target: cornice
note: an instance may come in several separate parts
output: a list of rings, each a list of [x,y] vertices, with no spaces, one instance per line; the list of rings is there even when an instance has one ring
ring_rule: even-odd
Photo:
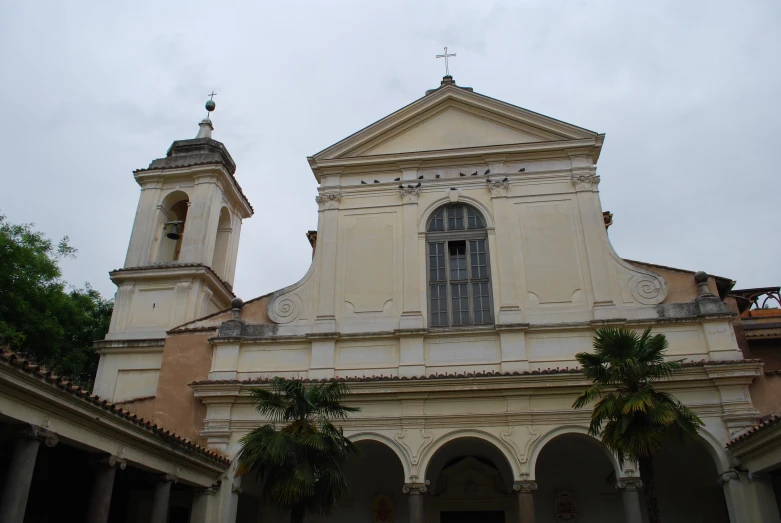
[[[636,326],[640,327],[652,325],[688,323],[699,323],[705,321],[722,321],[734,318],[734,313],[725,313],[705,316],[700,315],[676,318],[653,318],[633,319],[619,318],[607,320],[591,320],[579,322],[555,323],[528,323],[507,325],[498,324],[482,326],[451,328],[433,328],[415,329],[413,335],[431,338],[436,337],[489,334],[511,330],[521,330],[529,332],[589,330],[606,325]],[[300,334],[265,336],[246,335],[248,331],[244,330],[245,335],[226,337],[214,337],[209,340],[213,345],[238,343],[245,344],[296,343],[311,341],[312,335],[308,333]],[[340,332],[329,333],[330,338],[338,340],[373,339],[378,338],[398,338],[411,335],[404,328],[395,330],[344,333]],[[251,333],[252,324],[246,324]]]
[[[254,209],[248,199],[234,175],[221,165],[213,162],[178,167],[164,168],[142,169],[134,171],[134,177],[137,183],[142,187],[149,182],[170,180],[179,178],[184,179],[191,179],[198,176],[209,175],[215,175],[222,180],[223,191],[239,210],[242,218],[250,218],[254,213]]]
[[[537,142],[516,144],[439,150],[355,157],[327,159],[309,159],[310,166],[319,178],[321,168],[340,167],[344,168],[383,165],[391,169],[397,168],[397,163],[416,161],[460,160],[464,161],[473,158],[476,163],[484,163],[483,157],[490,155],[518,155],[521,160],[525,155],[543,152],[561,152],[560,156],[566,157],[567,152],[573,150],[581,150],[586,154],[594,148],[598,147],[598,140],[593,138],[575,140]]]
[[[205,282],[213,292],[219,293],[224,302],[229,302],[235,295],[227,282],[218,277],[214,271],[209,266],[199,263],[175,262],[135,267],[120,268],[110,272],[109,275],[112,282],[118,286],[122,283],[129,281],[170,279],[185,276],[195,277]]]
[[[348,377],[329,380],[301,380],[307,383],[321,383],[336,381],[349,384],[351,392],[356,398],[360,397],[410,395],[423,395],[427,398],[462,393],[467,390],[476,395],[487,394],[488,398],[500,394],[504,396],[551,394],[574,394],[590,384],[580,370],[566,368],[518,373],[487,372],[455,375],[441,374],[424,377],[402,378],[390,376],[372,377]],[[742,385],[748,384],[760,372],[762,363],[758,359],[726,362],[697,362],[685,363],[683,371],[672,379],[658,382],[661,389],[693,389],[735,384],[735,380],[739,378]],[[199,381],[189,384],[197,397],[214,397],[230,396],[233,401],[249,401],[250,390],[268,385],[269,379],[262,378],[246,380]],[[720,374],[712,372],[715,367],[722,368],[727,372]]]

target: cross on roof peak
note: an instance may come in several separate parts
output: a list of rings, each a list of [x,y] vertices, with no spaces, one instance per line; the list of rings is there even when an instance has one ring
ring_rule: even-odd
[[[436,55],[436,58],[444,58],[445,60],[445,67],[446,71],[445,72],[445,76],[450,76],[449,69],[449,65],[448,58],[451,57],[456,57],[456,53],[448,54],[448,48],[446,45],[444,48],[444,54],[438,55]]]

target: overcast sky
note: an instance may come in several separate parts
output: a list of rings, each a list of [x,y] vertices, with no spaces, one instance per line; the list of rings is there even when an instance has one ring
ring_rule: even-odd
[[[309,266],[311,249],[303,233],[317,226],[316,183],[305,158],[422,96],[425,90],[439,85],[444,65],[434,57],[446,45],[457,54],[450,67],[457,83],[489,96],[601,133],[607,133],[598,169],[603,208],[615,214],[609,237],[620,256],[734,278],[738,288],[781,284],[779,197],[781,186],[781,1],[767,1],[446,1],[213,2],[183,1],[125,2],[0,1],[0,72],[2,96],[0,212],[12,222],[33,222],[53,239],[68,234],[80,257],[63,263],[65,279],[77,287],[89,282],[107,296],[115,292],[107,273],[123,265],[139,192],[131,172],[164,155],[172,140],[195,137],[207,93],[217,91],[214,137],[225,144],[238,164],[237,177],[257,213],[243,225],[235,290],[245,300],[299,281]]]

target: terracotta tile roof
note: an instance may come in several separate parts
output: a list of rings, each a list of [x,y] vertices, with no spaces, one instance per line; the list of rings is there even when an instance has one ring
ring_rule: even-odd
[[[777,415],[770,415],[766,420],[751,428],[730,441],[725,446],[729,448],[739,443],[747,440],[775,425],[781,422],[781,416]]]
[[[218,452],[206,448],[176,434],[161,426],[144,419],[131,412],[126,410],[115,404],[99,397],[78,386],[74,385],[64,378],[56,375],[51,371],[44,367],[24,358],[17,354],[3,348],[0,352],[0,362],[4,363],[40,380],[45,383],[66,392],[83,401],[98,406],[125,421],[139,426],[167,442],[182,448],[187,451],[203,456],[226,466],[230,465],[231,461]]]
[[[349,383],[372,382],[407,381],[468,378],[499,377],[544,375],[563,374],[581,374],[582,370],[578,367],[572,368],[566,367],[562,369],[558,367],[532,371],[516,372],[507,372],[487,371],[467,373],[442,373],[425,376],[401,377],[391,375],[369,376],[356,376],[322,379],[301,378],[302,383],[317,383],[340,382]],[[244,380],[202,380],[193,382],[189,385],[228,384],[260,384],[269,383],[272,378],[253,378]],[[686,368],[691,367],[700,367],[706,365],[717,365],[762,362],[758,359],[745,359],[741,360],[730,360],[708,361],[704,360],[685,362],[681,365]]]
[[[236,297],[231,285],[217,275],[215,271],[207,265],[200,263],[192,263],[167,262],[150,265],[131,267],[127,267],[116,269],[110,272],[111,273],[159,269],[170,268],[205,268],[212,274],[214,278],[218,280],[233,297]]]

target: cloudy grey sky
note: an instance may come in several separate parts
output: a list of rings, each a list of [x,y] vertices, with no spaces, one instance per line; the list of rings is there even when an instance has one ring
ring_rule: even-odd
[[[115,292],[106,272],[123,264],[139,192],[131,172],[163,154],[174,139],[195,137],[207,92],[217,90],[214,137],[224,142],[238,164],[237,177],[257,212],[244,224],[235,289],[245,300],[295,282],[307,271],[311,251],[303,233],[316,227],[315,181],[305,158],[421,96],[441,80],[443,64],[433,57],[446,45],[458,55],[450,69],[457,82],[479,92],[607,135],[599,166],[602,207],[616,214],[610,237],[620,256],[735,278],[738,288],[781,284],[779,216],[781,127],[781,1],[764,1],[459,1],[201,2],[197,1],[111,2],[0,1],[0,71],[2,96],[0,212],[13,222],[34,222],[53,239],[69,234],[79,259],[64,262],[64,276],[74,286],[89,282],[106,295]]]

